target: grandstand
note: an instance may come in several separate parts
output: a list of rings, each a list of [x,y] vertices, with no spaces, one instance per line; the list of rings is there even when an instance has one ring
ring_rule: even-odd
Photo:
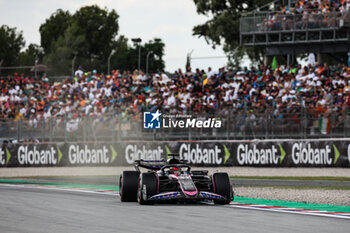
[[[86,72],[60,82],[50,82],[46,75],[39,78],[20,76],[1,77],[0,116],[0,128],[3,138],[20,140],[59,141],[109,141],[135,139],[165,140],[170,139],[226,139],[340,137],[349,136],[350,120],[350,70],[346,65],[331,66],[321,64],[315,67],[296,67],[281,65],[274,69],[263,65],[240,71],[222,68],[216,72],[209,69],[184,72],[180,70],[169,76],[164,73],[155,73],[147,76],[142,72],[128,72],[120,73],[117,69],[107,76],[93,72]],[[213,117],[222,119],[224,125],[219,129],[178,129],[142,130],[142,111],[160,109],[163,114],[185,114],[200,119]]]
[[[287,55],[291,64],[297,54],[314,53],[318,53],[318,60],[321,61],[323,54],[328,54],[334,59],[343,62],[347,60],[345,58],[350,50],[350,46],[349,42],[350,38],[350,2],[346,0],[332,1],[311,1],[302,0],[298,1],[289,1],[289,5],[276,5],[277,1],[266,5],[264,9],[271,6],[273,10],[263,11],[258,9],[243,16],[240,21],[240,42],[242,46],[265,47],[267,56],[271,59],[271,56],[278,55]]]

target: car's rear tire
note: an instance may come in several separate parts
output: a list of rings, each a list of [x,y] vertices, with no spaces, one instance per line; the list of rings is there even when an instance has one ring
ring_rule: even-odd
[[[137,199],[139,203],[139,204],[143,205],[148,204],[152,204],[155,202],[147,199],[158,193],[158,182],[157,175],[153,173],[142,173],[140,177],[137,195]]]
[[[139,175],[140,173],[136,171],[123,171],[122,175],[120,175],[119,187],[120,199],[123,202],[137,202],[137,191],[138,187]]]
[[[233,196],[232,185],[231,185],[229,177],[227,173],[214,173],[212,177],[213,187],[213,189],[214,193],[218,194],[224,197],[226,199],[220,199],[214,200],[214,203],[217,204],[228,204],[233,200]]]

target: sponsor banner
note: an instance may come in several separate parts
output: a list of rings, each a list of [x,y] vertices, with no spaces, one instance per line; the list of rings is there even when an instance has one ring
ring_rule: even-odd
[[[201,166],[248,166],[271,167],[350,167],[350,140],[348,141],[263,141],[241,142],[218,142],[214,141],[198,142],[175,142],[153,143],[131,143],[126,145],[124,164],[131,164],[137,159],[155,160],[156,159],[167,159],[167,155],[173,153],[179,153],[180,158],[191,164]],[[120,144],[120,148],[125,148],[125,145]]]
[[[3,146],[0,149],[0,167],[37,167],[60,166],[77,166],[81,165],[85,166],[88,165],[95,166],[110,165],[115,159],[116,155],[116,151],[114,150],[112,145],[98,144],[77,144],[61,143],[51,144],[40,143],[36,144],[18,144]]]
[[[59,166],[60,163],[63,157],[63,154],[60,149],[64,144],[56,143],[58,144],[8,144],[0,146],[0,167],[14,167],[51,166]]]
[[[322,167],[343,166],[348,166],[350,163],[340,163],[336,164],[337,157],[336,146],[329,143],[321,142],[301,142],[296,141],[292,142],[265,142],[241,143],[237,143],[236,148],[232,150],[234,154],[234,163],[240,166],[255,166],[278,167]]]
[[[169,142],[132,142],[110,143],[87,143],[25,144],[8,144],[0,147],[0,167],[26,167],[55,166],[119,166],[132,165],[137,159],[152,160],[168,159],[168,155],[174,153],[179,154],[181,159],[193,165],[202,166],[248,166],[271,167],[350,167],[350,140],[314,141],[294,140],[296,141],[246,141],[222,142],[218,141],[192,142],[183,142],[179,141]]]

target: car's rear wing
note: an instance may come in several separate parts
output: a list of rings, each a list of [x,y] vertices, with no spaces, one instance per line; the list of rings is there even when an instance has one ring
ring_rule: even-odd
[[[144,160],[140,159],[142,160],[136,160],[134,165],[136,170],[140,172],[139,166],[140,167],[145,168],[151,170],[159,170],[164,166],[166,165],[166,161],[164,160]]]

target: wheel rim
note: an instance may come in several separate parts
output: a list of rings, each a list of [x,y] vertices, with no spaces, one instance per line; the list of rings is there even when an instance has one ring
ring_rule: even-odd
[[[142,185],[140,180],[139,185],[137,195],[138,202],[140,203],[142,200],[142,193],[141,195],[142,191]]]

